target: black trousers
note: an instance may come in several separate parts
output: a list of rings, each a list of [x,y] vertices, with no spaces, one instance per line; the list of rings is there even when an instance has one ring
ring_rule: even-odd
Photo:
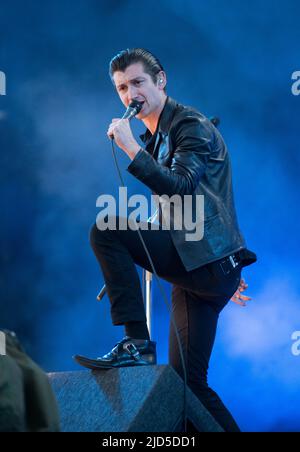
[[[211,263],[188,272],[186,271],[174,246],[168,231],[164,230],[147,230],[141,231],[145,243],[149,251],[157,273],[162,278],[172,283],[172,311],[179,333],[184,355],[187,377],[187,383],[190,388],[225,431],[240,431],[233,418],[216,393],[208,386],[207,373],[210,358],[215,338],[218,318],[220,313],[238,287],[242,268],[238,266],[225,276],[218,261]],[[113,325],[119,325],[133,321],[146,321],[145,311],[140,282],[135,263],[147,270],[153,271],[137,232],[129,229],[125,230],[110,230],[100,231],[95,224],[90,230],[90,242],[102,271],[111,305],[111,314]],[[169,333],[169,363],[183,379],[183,374],[178,345],[173,326],[171,321]]]

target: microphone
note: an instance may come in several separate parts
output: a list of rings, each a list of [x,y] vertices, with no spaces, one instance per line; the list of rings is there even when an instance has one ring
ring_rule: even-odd
[[[123,119],[128,119],[130,120],[140,112],[142,108],[143,105],[144,104],[136,100],[133,100],[129,105],[126,110],[122,118]]]

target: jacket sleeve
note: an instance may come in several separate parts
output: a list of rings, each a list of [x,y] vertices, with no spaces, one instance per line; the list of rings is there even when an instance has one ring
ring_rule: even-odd
[[[207,162],[211,152],[212,142],[214,139],[214,134],[212,128],[207,119],[202,119],[195,116],[186,116],[175,125],[170,132],[169,139],[172,140],[174,152],[170,167],[163,166],[156,161],[148,152],[143,149],[140,150],[127,168],[128,171],[153,191],[160,196],[164,194],[170,197],[175,194],[184,195],[193,193],[206,169]]]

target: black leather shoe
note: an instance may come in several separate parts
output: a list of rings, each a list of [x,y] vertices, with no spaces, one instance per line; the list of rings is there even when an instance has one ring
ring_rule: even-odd
[[[131,366],[156,365],[156,342],[148,340],[135,339],[125,336],[122,340],[118,342],[110,352],[100,358],[92,359],[79,355],[75,355],[73,358],[78,364],[93,370],[102,369],[107,369]]]

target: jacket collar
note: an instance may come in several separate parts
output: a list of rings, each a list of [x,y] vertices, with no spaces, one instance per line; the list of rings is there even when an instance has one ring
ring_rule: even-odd
[[[168,134],[169,129],[176,109],[177,103],[175,100],[168,96],[167,97],[164,108],[163,109],[160,116],[157,128],[155,132],[159,132],[163,134],[163,135]],[[145,143],[146,142],[150,139],[152,135],[148,128],[144,134],[140,135],[141,140]]]

